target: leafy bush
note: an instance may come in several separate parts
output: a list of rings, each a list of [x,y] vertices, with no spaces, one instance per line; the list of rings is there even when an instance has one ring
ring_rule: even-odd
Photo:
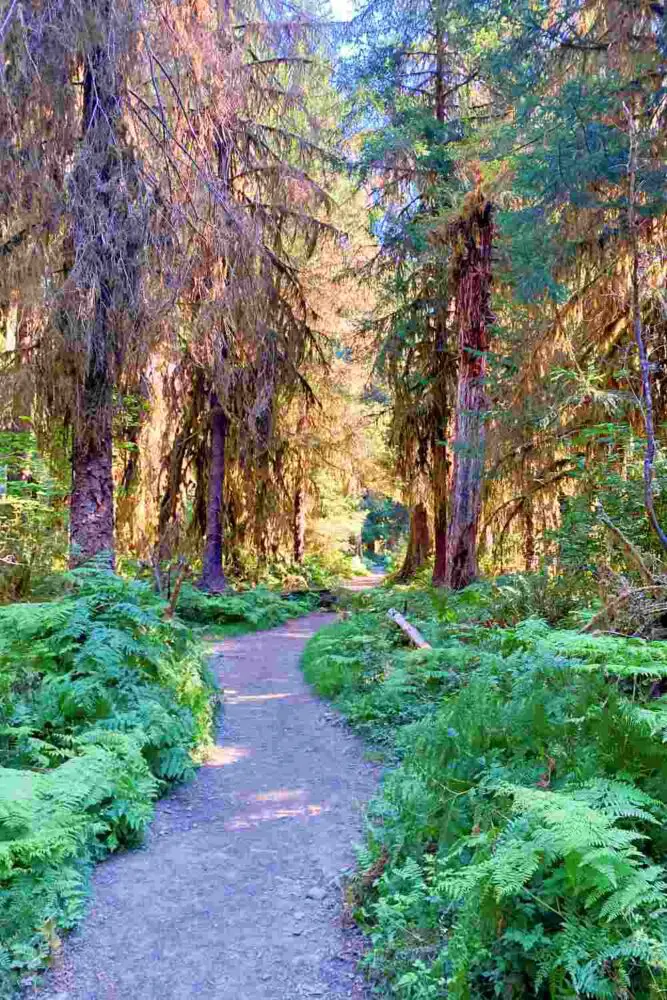
[[[189,623],[212,626],[223,626],[233,624],[244,625],[252,629],[267,629],[281,624],[290,619],[310,612],[318,605],[317,595],[300,594],[294,597],[282,597],[280,593],[259,587],[246,591],[220,595],[208,595],[191,586],[184,586],[179,597],[178,606],[178,615]]]
[[[194,758],[211,736],[213,685],[202,665],[200,652],[186,626],[162,620],[162,607],[145,584],[126,582],[108,572],[80,570],[64,579],[69,592],[61,601],[44,604],[16,604],[0,609],[0,996],[11,996],[16,974],[40,967],[57,944],[59,929],[72,927],[84,910],[90,866],[108,851],[138,842],[152,816],[154,799],[164,788],[193,774]]]
[[[351,900],[373,943],[366,963],[391,996],[407,1000],[447,997],[474,1000],[499,997],[573,998],[577,996],[655,998],[667,991],[667,833],[667,698],[667,643],[554,630],[543,620],[533,618],[507,629],[494,625],[493,589],[478,586],[458,595],[408,594],[412,620],[427,633],[433,650],[411,651],[385,617],[387,603],[400,607],[405,591],[372,595],[357,614],[314,637],[306,651],[306,675],[326,694],[336,699],[351,721],[391,748],[398,761],[369,810],[368,834]]]

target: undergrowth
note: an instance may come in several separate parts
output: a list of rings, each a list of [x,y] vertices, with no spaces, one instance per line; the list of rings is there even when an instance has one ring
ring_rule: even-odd
[[[191,585],[182,588],[177,607],[178,615],[184,620],[194,625],[202,625],[214,629],[220,628],[224,631],[228,626],[239,626],[243,631],[267,629],[282,624],[289,619],[310,613],[318,606],[319,599],[316,594],[307,593],[285,596],[263,587],[228,594],[214,595],[205,594]]]
[[[0,997],[12,997],[18,978],[41,968],[58,949],[60,932],[75,925],[85,908],[90,867],[109,851],[139,842],[153,814],[153,801],[162,791],[192,774],[198,754],[211,737],[214,685],[204,667],[199,647],[186,625],[162,620],[162,607],[145,584],[127,582],[108,572],[79,570],[65,578],[67,596],[52,603],[10,605],[0,609]]]
[[[524,595],[534,586],[540,611],[545,611],[544,584],[511,582],[511,597],[500,593],[506,581],[444,597],[428,591],[400,588],[363,594],[353,600],[350,617],[315,636],[305,652],[305,675],[384,751],[391,767],[368,813],[368,835],[348,901],[373,943],[365,963],[382,993],[403,1000],[514,998],[657,998],[667,992],[667,643],[611,636],[591,636],[532,617],[517,622],[518,613],[533,610]],[[432,650],[410,650],[386,615],[388,606],[398,607],[430,639]],[[562,589],[558,591],[565,624],[578,615]]]

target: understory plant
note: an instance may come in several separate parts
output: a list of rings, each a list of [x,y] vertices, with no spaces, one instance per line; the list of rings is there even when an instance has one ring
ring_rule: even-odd
[[[305,659],[306,676],[387,751],[391,767],[368,813],[367,838],[349,894],[349,905],[372,939],[366,965],[384,993],[402,1000],[514,998],[657,998],[667,992],[667,643],[605,635],[586,635],[533,617],[506,628],[495,623],[493,588],[480,585],[447,598],[401,588],[362,598],[363,608],[311,640]],[[389,602],[407,613],[433,645],[431,650],[411,650],[385,613]]]
[[[318,604],[317,595],[305,593],[283,596],[278,592],[262,587],[220,595],[209,595],[187,584],[181,590],[177,608],[179,617],[194,625],[219,626],[238,625],[250,630],[270,628],[281,624],[289,619],[311,612]]]
[[[0,430],[0,604],[13,600],[23,600],[56,569],[64,569],[67,538],[67,527],[65,502],[66,487],[38,453],[34,436],[27,431],[13,431]]]
[[[17,978],[39,969],[58,951],[60,932],[73,926],[84,912],[91,866],[109,851],[138,843],[152,817],[155,797],[193,773],[199,755],[211,736],[215,690],[190,629],[176,621],[163,620],[163,606],[145,584],[124,581],[110,572],[82,569],[63,578],[66,595],[58,601],[39,604],[14,604],[0,609],[0,997],[12,997]]]

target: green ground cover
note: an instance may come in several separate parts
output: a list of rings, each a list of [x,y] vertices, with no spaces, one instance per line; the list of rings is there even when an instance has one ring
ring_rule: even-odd
[[[423,588],[380,590],[353,597],[348,618],[316,635],[306,649],[304,674],[383,754],[389,766],[377,798],[370,804],[366,842],[360,854],[358,875],[350,887],[350,906],[372,941],[366,964],[382,994],[406,1000],[508,997],[570,998],[577,997],[654,998],[667,992],[667,699],[667,643],[604,635],[585,635],[573,627],[589,614],[576,587],[526,577],[475,586],[447,598]],[[432,650],[411,650],[385,613],[395,605],[430,639]]]
[[[12,604],[0,609],[0,996],[12,996],[18,978],[42,967],[58,949],[60,932],[73,926],[85,911],[89,876],[94,863],[110,851],[137,844],[151,820],[156,797],[193,774],[198,757],[211,738],[216,689],[203,661],[202,650],[191,629],[178,621],[163,621],[161,604],[145,584],[125,581],[110,573],[79,571],[63,579],[66,595],[53,603]]]

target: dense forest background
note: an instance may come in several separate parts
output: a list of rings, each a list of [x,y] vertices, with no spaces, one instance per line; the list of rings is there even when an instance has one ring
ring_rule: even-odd
[[[411,527],[400,576],[407,580],[433,556],[433,581],[457,589],[484,572],[610,566],[631,544],[656,555],[664,548],[661,440],[665,416],[665,21],[663,5],[636,0],[451,0],[362,4],[348,23],[335,23],[325,9],[276,5],[62,0],[7,6],[3,16],[0,336],[2,584],[5,597],[27,596],[38,577],[97,556],[156,576],[181,564],[209,590],[302,564],[309,554],[328,559],[400,549],[406,506]],[[364,545],[359,529],[371,509]]]

